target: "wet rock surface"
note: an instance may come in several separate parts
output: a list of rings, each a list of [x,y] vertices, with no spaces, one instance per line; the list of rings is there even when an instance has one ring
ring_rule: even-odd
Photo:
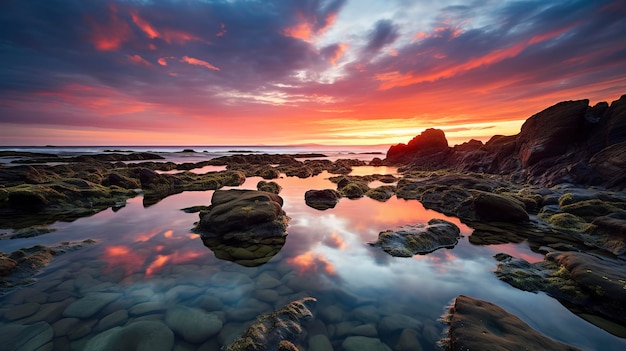
[[[277,311],[264,315],[258,317],[244,333],[225,349],[227,351],[263,351],[268,350],[295,351],[299,349],[296,346],[298,337],[303,330],[302,323],[313,318],[313,314],[312,309],[315,307],[316,299],[308,297],[290,303]]]
[[[500,262],[495,272],[498,278],[519,289],[533,292],[542,291],[556,298],[567,306],[573,306],[588,313],[597,314],[622,324],[626,323],[626,311],[624,307],[626,303],[626,263],[621,260],[575,251],[563,252],[554,251],[546,254],[545,260],[537,263],[529,263],[522,259],[503,254],[495,255]]]
[[[310,207],[314,208],[318,210],[326,210],[332,208],[334,208],[341,198],[341,194],[333,189],[325,189],[321,190],[310,190],[306,191],[304,196],[306,204]]]
[[[442,341],[445,350],[555,350],[574,351],[579,349],[572,346],[557,342],[548,338],[534,330],[516,316],[507,312],[498,306],[489,302],[461,295],[455,299],[445,322],[449,325],[448,337]]]
[[[233,189],[215,191],[212,197],[211,204],[208,211],[200,213],[200,220],[195,230],[204,237],[216,236],[226,240],[234,240],[242,242],[259,242],[265,239],[287,236],[286,230],[289,219],[282,209],[283,199],[278,195],[266,192],[250,190],[237,190]]]
[[[384,251],[393,256],[400,257],[410,257],[416,254],[426,254],[442,248],[451,248],[456,245],[460,237],[460,230],[454,223],[439,219],[430,219],[427,224],[408,225],[395,230],[390,230],[379,233],[378,240],[370,245],[375,247],[379,247]]]

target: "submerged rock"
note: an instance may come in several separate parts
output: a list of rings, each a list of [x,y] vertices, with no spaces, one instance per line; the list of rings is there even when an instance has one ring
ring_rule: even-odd
[[[174,334],[166,325],[161,322],[153,321],[138,321],[122,327],[116,327],[105,331],[90,339],[83,349],[87,351],[124,350],[151,351],[168,351],[172,349],[174,345]]]
[[[309,190],[305,192],[305,202],[308,206],[318,210],[324,210],[334,208],[339,201],[341,197],[340,193],[332,189],[325,189],[321,190]]]
[[[245,332],[231,344],[225,348],[225,351],[265,351],[269,350],[286,351],[297,351],[296,343],[299,335],[302,331],[302,322],[309,320],[313,317],[312,310],[316,303],[316,299],[309,297],[292,302],[280,309],[271,313],[259,316]]]
[[[195,229],[204,237],[216,236],[226,240],[234,240],[244,242],[259,242],[266,238],[283,237],[287,235],[286,230],[289,219],[282,209],[283,199],[276,194],[252,190],[236,190],[218,190],[214,192],[211,205],[208,211],[200,213],[200,221]]]
[[[213,252],[216,258],[233,262],[246,267],[254,267],[262,265],[270,261],[282,248],[286,241],[286,237],[272,237],[268,238],[262,237],[257,238],[251,237],[251,243],[237,241],[227,240],[214,236],[206,236],[201,239],[205,246]]]
[[[500,307],[492,303],[462,295],[460,295],[454,301],[446,321],[449,326],[448,338],[441,341],[445,350],[500,350],[504,351],[531,350],[554,350],[573,351],[578,349],[568,345],[554,341],[534,330],[516,316],[507,312]]]
[[[392,256],[401,257],[410,257],[416,254],[426,254],[441,248],[450,248],[456,245],[460,236],[460,229],[453,223],[440,219],[432,219],[426,224],[420,224],[404,226],[396,230],[389,230],[379,233],[378,240],[374,243],[370,243],[371,246],[379,247]]]

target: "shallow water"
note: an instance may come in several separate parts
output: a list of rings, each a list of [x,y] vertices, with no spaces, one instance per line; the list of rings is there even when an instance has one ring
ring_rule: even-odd
[[[425,208],[418,202],[393,198],[384,203],[365,198],[356,200],[342,199],[334,209],[319,211],[305,205],[303,193],[310,189],[334,188],[326,172],[308,179],[288,177],[275,180],[283,187],[284,209],[291,219],[285,244],[268,263],[255,267],[245,267],[233,262],[218,259],[191,230],[199,214],[182,212],[181,208],[210,204],[212,192],[187,192],[169,197],[144,209],[141,197],[130,199],[125,207],[116,212],[107,210],[88,218],[52,225],[59,230],[36,238],[0,241],[0,251],[8,252],[40,243],[47,244],[91,238],[98,242],[94,245],[58,256],[38,277],[36,283],[0,298],[3,325],[24,325],[44,321],[53,327],[54,337],[49,346],[59,350],[83,350],[91,338],[109,328],[142,320],[166,320],[167,311],[182,306],[193,308],[218,317],[224,323],[218,334],[196,342],[176,331],[176,343],[180,348],[217,350],[238,335],[257,315],[274,310],[293,300],[306,296],[318,298],[316,315],[336,350],[341,351],[341,342],[350,335],[370,335],[383,319],[402,316],[418,320],[419,342],[424,350],[433,350],[444,329],[438,319],[455,296],[463,294],[493,302],[519,317],[545,335],[587,350],[624,350],[626,342],[578,318],[555,300],[545,295],[522,292],[498,280],[492,272],[496,265],[494,253],[504,252],[533,261],[541,260],[542,256],[530,251],[526,243],[491,246],[473,246],[467,239],[472,230],[455,219]],[[443,218],[458,224],[464,237],[455,248],[439,250],[427,255],[410,258],[394,258],[366,243],[375,241],[379,232],[402,225],[425,222],[432,218]],[[68,306],[95,295],[103,306],[86,308],[81,318],[67,312]],[[395,335],[375,335],[393,348]],[[249,178],[241,188],[254,189],[260,178]]]

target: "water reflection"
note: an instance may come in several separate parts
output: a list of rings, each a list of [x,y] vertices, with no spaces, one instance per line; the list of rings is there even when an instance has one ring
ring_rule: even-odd
[[[212,192],[187,192],[169,197],[148,208],[143,208],[141,196],[130,200],[118,213],[110,210],[70,223],[55,223],[57,231],[38,238],[0,241],[0,250],[8,252],[37,243],[49,244],[69,240],[95,239],[97,244],[56,258],[35,284],[1,299],[1,325],[29,325],[42,322],[53,328],[50,341],[55,349],[83,350],[91,338],[105,330],[100,325],[123,328],[139,320],[148,319],[167,324],[166,315],[169,308],[181,306],[218,316],[223,323],[222,331],[200,343],[190,342],[176,333],[176,347],[216,350],[233,337],[258,315],[278,308],[290,301],[306,296],[318,297],[317,319],[338,351],[343,339],[365,328],[376,328],[382,319],[405,316],[421,321],[418,340],[422,349],[432,350],[444,327],[436,321],[453,297],[464,294],[496,303],[550,337],[585,349],[622,350],[626,342],[603,331],[578,318],[547,295],[522,292],[496,279],[492,272],[496,264],[492,254],[503,252],[532,261],[542,258],[530,250],[525,242],[485,246],[473,246],[468,239],[473,231],[458,220],[424,208],[420,203],[393,198],[384,203],[365,198],[355,200],[341,199],[335,208],[321,212],[306,206],[303,193],[310,189],[336,188],[326,173],[310,179],[286,177],[275,180],[283,187],[284,209],[291,218],[286,241],[269,250],[271,258],[259,265],[246,266],[235,260],[225,260],[216,253],[239,248],[207,250],[199,236],[192,233],[191,229],[199,218],[197,213],[184,213],[181,209],[196,205],[209,205]],[[376,240],[378,232],[404,225],[425,222],[432,218],[442,218],[457,224],[464,236],[453,250],[442,249],[427,255],[408,258],[395,258],[366,244]],[[102,304],[83,317],[67,317],[66,307],[88,298],[96,298]],[[83,331],[72,335],[72,328],[58,328],[69,318],[76,318]],[[377,336],[393,347],[396,332]],[[255,189],[260,178],[248,178],[242,188]]]

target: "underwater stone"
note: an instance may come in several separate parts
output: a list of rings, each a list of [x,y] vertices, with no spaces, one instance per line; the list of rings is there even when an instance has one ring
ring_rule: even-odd
[[[441,248],[449,248],[456,245],[460,236],[460,229],[453,223],[440,219],[432,219],[426,224],[409,225],[401,227],[395,231],[389,230],[379,233],[378,241],[369,245],[381,248],[390,255],[398,257],[410,257],[416,254],[426,254]]]
[[[67,317],[87,318],[93,316],[108,304],[116,300],[122,295],[118,293],[89,293],[85,296],[75,301],[64,310],[63,315]]]
[[[87,342],[83,351],[133,350],[138,351],[170,351],[174,345],[174,334],[166,325],[161,322],[151,321],[138,321],[123,327],[115,327],[99,334]]]
[[[199,309],[178,305],[166,311],[165,320],[166,324],[178,335],[179,335],[185,340],[192,343],[200,343],[217,334],[222,328],[222,321],[214,314],[208,314]]]

